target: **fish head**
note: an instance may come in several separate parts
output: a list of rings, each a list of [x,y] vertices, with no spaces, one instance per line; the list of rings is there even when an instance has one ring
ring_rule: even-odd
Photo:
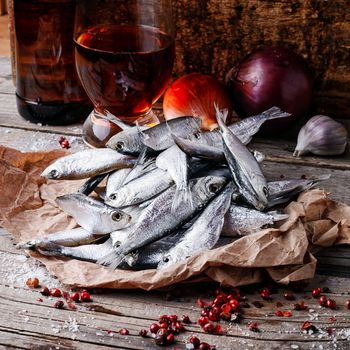
[[[131,216],[121,210],[117,209],[114,209],[110,211],[110,218],[115,224],[115,229],[120,229],[125,227],[128,226],[131,220]]]
[[[64,168],[63,163],[55,162],[47,167],[41,174],[41,177],[44,177],[48,179],[58,179],[62,177],[64,173]]]
[[[128,129],[127,130],[119,132],[119,133],[115,135],[107,142],[106,146],[119,152],[120,153],[125,154],[134,155],[139,153],[139,144],[136,139],[135,134]]]
[[[210,198],[214,196],[224,187],[227,182],[227,178],[219,176],[205,176],[207,177],[202,177],[197,179],[196,184],[195,182],[194,187],[197,187],[197,190],[195,190],[195,193],[199,193],[197,194],[205,201]]]
[[[175,254],[171,254],[167,253],[163,255],[157,266],[157,269],[161,269],[166,268],[173,265],[182,259],[176,258],[179,256]]]

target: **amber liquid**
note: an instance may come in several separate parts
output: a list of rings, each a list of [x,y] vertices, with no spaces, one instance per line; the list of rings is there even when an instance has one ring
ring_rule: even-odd
[[[75,69],[73,36],[75,9],[75,0],[38,0],[34,1],[16,0],[14,6],[16,41],[17,76],[16,81],[17,104],[19,112],[26,119],[47,124],[69,124],[86,118],[92,107],[80,83]]]
[[[129,124],[148,112],[164,91],[170,79],[174,61],[174,41],[172,37],[155,28],[144,26],[116,25],[98,25],[88,28],[80,33],[76,39],[76,56],[77,72],[84,87],[96,110],[102,113],[106,110]],[[90,138],[102,139],[98,134],[111,136],[120,130],[109,122],[100,122],[90,129]],[[102,128],[111,130],[99,130]]]

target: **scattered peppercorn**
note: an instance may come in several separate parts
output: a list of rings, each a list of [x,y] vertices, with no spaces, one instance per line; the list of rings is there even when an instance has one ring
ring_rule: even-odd
[[[201,342],[203,343],[200,343],[199,348],[199,350],[210,350],[211,348],[209,344],[205,342]]]
[[[307,310],[308,308],[304,303],[304,301],[300,301],[299,303],[294,304],[294,310],[301,311]]]
[[[264,288],[261,292],[260,294],[261,298],[265,300],[269,300],[271,299],[270,294],[270,290],[268,288]]]
[[[325,295],[321,295],[323,296],[320,296],[319,301],[320,305],[324,307],[328,306],[327,305],[327,297]]]
[[[38,288],[39,286],[39,279],[35,277],[36,278],[31,278],[27,279],[26,284],[29,288]]]
[[[328,299],[326,303],[326,307],[331,308],[329,309],[334,309],[336,308],[336,304],[335,300],[331,299]]]
[[[62,295],[61,291],[59,289],[55,288],[51,288],[49,292],[51,296],[56,297],[61,297]]]
[[[61,147],[65,149],[69,149],[70,148],[70,144],[68,140],[65,137],[61,136],[59,140],[59,143]]]
[[[311,295],[312,293],[312,297],[315,298],[319,298],[320,295],[322,291],[322,289],[318,287],[318,288],[313,289]]]
[[[119,330],[119,334],[124,335],[128,335],[129,334],[129,330],[125,328],[123,328]]]
[[[283,295],[285,299],[290,301],[291,300],[295,300],[295,299],[294,295],[289,292],[285,292]]]
[[[188,315],[183,315],[182,320],[183,323],[188,324],[192,323]]]
[[[140,329],[139,336],[144,337],[146,337],[148,332],[146,331],[148,330],[142,329],[141,331]]]
[[[49,296],[50,294],[50,292],[48,288],[47,287],[43,287],[40,291],[41,294],[45,296]]]
[[[260,330],[258,326],[259,326],[257,322],[250,322],[248,325],[248,329],[251,331],[256,332],[260,332]]]
[[[189,337],[188,342],[191,344],[193,344],[194,348],[195,349],[199,348],[200,344],[200,341],[198,337],[192,335],[192,336]]]
[[[175,334],[170,333],[166,338],[166,342],[167,344],[171,344],[174,343],[175,338],[174,335]]]
[[[73,292],[70,296],[70,298],[72,301],[79,302],[80,300],[80,293],[78,292]]]
[[[57,301],[54,305],[54,307],[58,309],[62,309],[64,306],[64,302],[61,300]]]
[[[82,291],[80,295],[80,298],[82,302],[89,302],[91,301],[91,297],[89,292],[85,291]]]
[[[154,334],[156,334],[160,328],[160,326],[158,324],[154,323],[152,324],[151,324],[150,328],[150,332]]]

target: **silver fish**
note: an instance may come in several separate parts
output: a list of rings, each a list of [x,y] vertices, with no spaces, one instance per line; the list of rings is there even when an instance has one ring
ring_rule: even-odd
[[[116,268],[122,261],[126,255],[138,249],[147,244],[157,240],[168,234],[187,221],[207,203],[224,185],[226,181],[226,178],[208,176],[210,177],[194,179],[190,180],[190,187],[192,194],[192,199],[193,207],[186,203],[185,205],[179,207],[177,211],[173,212],[171,208],[174,194],[176,190],[175,186],[170,188],[156,198],[141,215],[139,221],[128,238],[127,242],[123,244],[116,250],[114,255],[105,257],[99,261],[99,263],[108,265],[112,268]]]
[[[268,205],[268,194],[267,183],[265,178],[258,163],[254,157],[249,151],[224,123],[222,114],[216,107],[217,115],[217,120],[222,134],[225,156],[233,177],[241,193],[246,201],[257,209],[262,210]]]
[[[131,217],[122,211],[111,207],[97,200],[78,193],[74,193],[61,196],[56,198],[56,202],[62,210],[73,217],[79,225],[89,232],[96,234],[106,234],[118,229],[121,229],[125,227],[130,223]]]
[[[44,247],[47,245],[52,243],[65,246],[78,246],[82,244],[87,244],[92,242],[101,237],[101,235],[91,233],[87,231],[81,227],[77,227],[79,228],[69,229],[52,233],[44,237],[39,238],[24,242],[17,243],[17,248],[24,249],[34,249],[37,247]]]
[[[290,116],[290,114],[282,111],[279,107],[273,107],[265,111],[260,114],[254,116],[248,117],[230,125],[228,127],[242,143],[246,145],[250,142],[252,138],[259,130],[262,124],[268,120],[280,118],[285,118]],[[222,150],[223,146],[222,141],[220,134],[218,130],[206,132],[197,132],[189,136],[189,139],[206,144],[210,146],[214,146]]]
[[[274,181],[268,182],[269,199],[274,199],[278,197],[284,196],[288,194],[296,191],[300,192],[305,191],[312,188],[320,183],[320,182],[328,180],[330,177],[329,173],[328,175],[316,176],[310,179],[294,179]]]
[[[199,252],[213,248],[219,239],[224,222],[224,216],[230,205],[232,190],[232,185],[230,184],[210,202],[191,227],[185,232],[179,242],[174,245],[163,257],[157,268],[163,268],[170,266]]]
[[[171,177],[174,181],[176,186],[176,190],[174,195],[173,204],[173,210],[177,209],[179,205],[181,205],[185,202],[191,203],[191,193],[189,190],[188,183],[189,179],[188,162],[189,161],[188,156],[176,145],[174,145],[169,148],[158,155],[156,159],[156,166],[161,169],[165,170]]]
[[[138,204],[143,202],[155,196],[168,188],[173,184],[173,180],[169,174],[165,171],[157,168],[129,182],[118,189],[117,191],[110,194],[105,203],[116,208],[125,207]]]
[[[162,151],[174,145],[174,141],[171,136],[172,134],[176,136],[186,138],[190,134],[192,134],[199,130],[201,126],[201,121],[199,118],[189,117],[180,117],[157,125],[144,131],[140,132],[143,144],[151,149],[155,151]]]
[[[148,172],[124,185],[117,191],[113,193],[106,199],[106,203],[109,205],[117,208],[140,204],[154,197],[170,187],[174,183],[173,179],[168,172],[158,168],[156,168]],[[191,176],[208,165],[204,162],[194,161],[189,162],[189,171]]]
[[[137,156],[141,152],[144,147],[140,133],[140,129],[145,131],[148,127],[139,127],[133,126],[133,127],[123,130],[110,138],[106,145],[109,148],[117,151],[122,154],[129,155]]]
[[[284,220],[288,218],[288,215],[279,213],[277,211],[261,212],[257,210],[234,204],[231,205],[225,216],[224,227],[223,225],[222,234],[228,236],[246,235],[257,231],[267,225],[272,225],[274,222]]]
[[[36,246],[35,249],[43,255],[50,256],[54,256],[58,257],[60,256],[74,258],[80,260],[92,262],[96,262],[102,257],[109,254],[113,251],[113,247],[111,243],[111,239],[109,239],[105,242],[100,244],[90,244],[82,245],[74,247],[69,247],[50,242],[44,246]]]
[[[131,255],[130,255],[128,260],[124,260],[119,266],[118,268],[124,269],[139,270],[152,269],[156,268],[163,258],[175,244],[179,241],[183,234],[185,230],[181,229],[157,241],[147,245]],[[220,237],[217,243],[213,248],[214,249],[228,244],[232,242],[234,238],[224,237]]]
[[[114,172],[109,175],[107,180],[105,192],[105,197],[107,198],[114,192],[115,192],[121,187],[127,176],[130,173],[131,169],[129,168],[124,168],[126,169],[121,169]]]
[[[217,147],[209,145],[205,143],[202,143],[178,137],[174,137],[174,141],[180,149],[191,157],[196,157],[221,163],[225,163],[226,161],[222,148],[221,149]],[[221,136],[219,135],[219,136],[221,140]]]
[[[135,164],[136,160],[128,156],[122,155],[117,152],[110,149],[89,149],[81,151],[59,158],[46,168],[41,175],[49,179],[82,179],[112,171],[118,169],[131,167]]]
[[[176,144],[183,152],[187,154],[191,157],[196,157],[207,160],[213,161],[219,163],[226,163],[226,159],[224,153],[223,148],[219,148],[215,146],[211,146],[207,144],[193,141],[178,137],[173,137]],[[265,160],[265,155],[261,152],[254,150],[250,150],[255,158],[260,163]]]

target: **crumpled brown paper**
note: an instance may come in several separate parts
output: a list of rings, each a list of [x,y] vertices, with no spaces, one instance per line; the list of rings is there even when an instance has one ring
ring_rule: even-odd
[[[124,270],[111,270],[96,264],[65,258],[46,257],[31,251],[31,255],[45,264],[49,271],[60,279],[62,283],[73,286],[116,288],[139,288],[147,290],[155,289],[190,280],[213,280],[225,285],[235,286],[259,282],[268,275],[277,282],[284,283],[312,278],[315,272],[316,260],[311,252],[320,247],[326,247],[336,244],[350,244],[350,206],[331,200],[325,192],[318,190],[311,190],[300,195],[297,202],[291,202],[285,210],[291,216],[278,228],[264,229],[259,232],[243,237],[228,245],[193,256],[183,262],[163,270],[128,271]],[[3,194],[0,198],[0,224],[18,240],[27,240],[66,228],[73,228],[77,223],[58,208],[54,200],[56,196],[76,191],[83,181],[45,181],[40,178],[41,171],[53,160],[63,155],[63,151],[24,153],[11,149],[0,147],[0,186],[3,190]]]

